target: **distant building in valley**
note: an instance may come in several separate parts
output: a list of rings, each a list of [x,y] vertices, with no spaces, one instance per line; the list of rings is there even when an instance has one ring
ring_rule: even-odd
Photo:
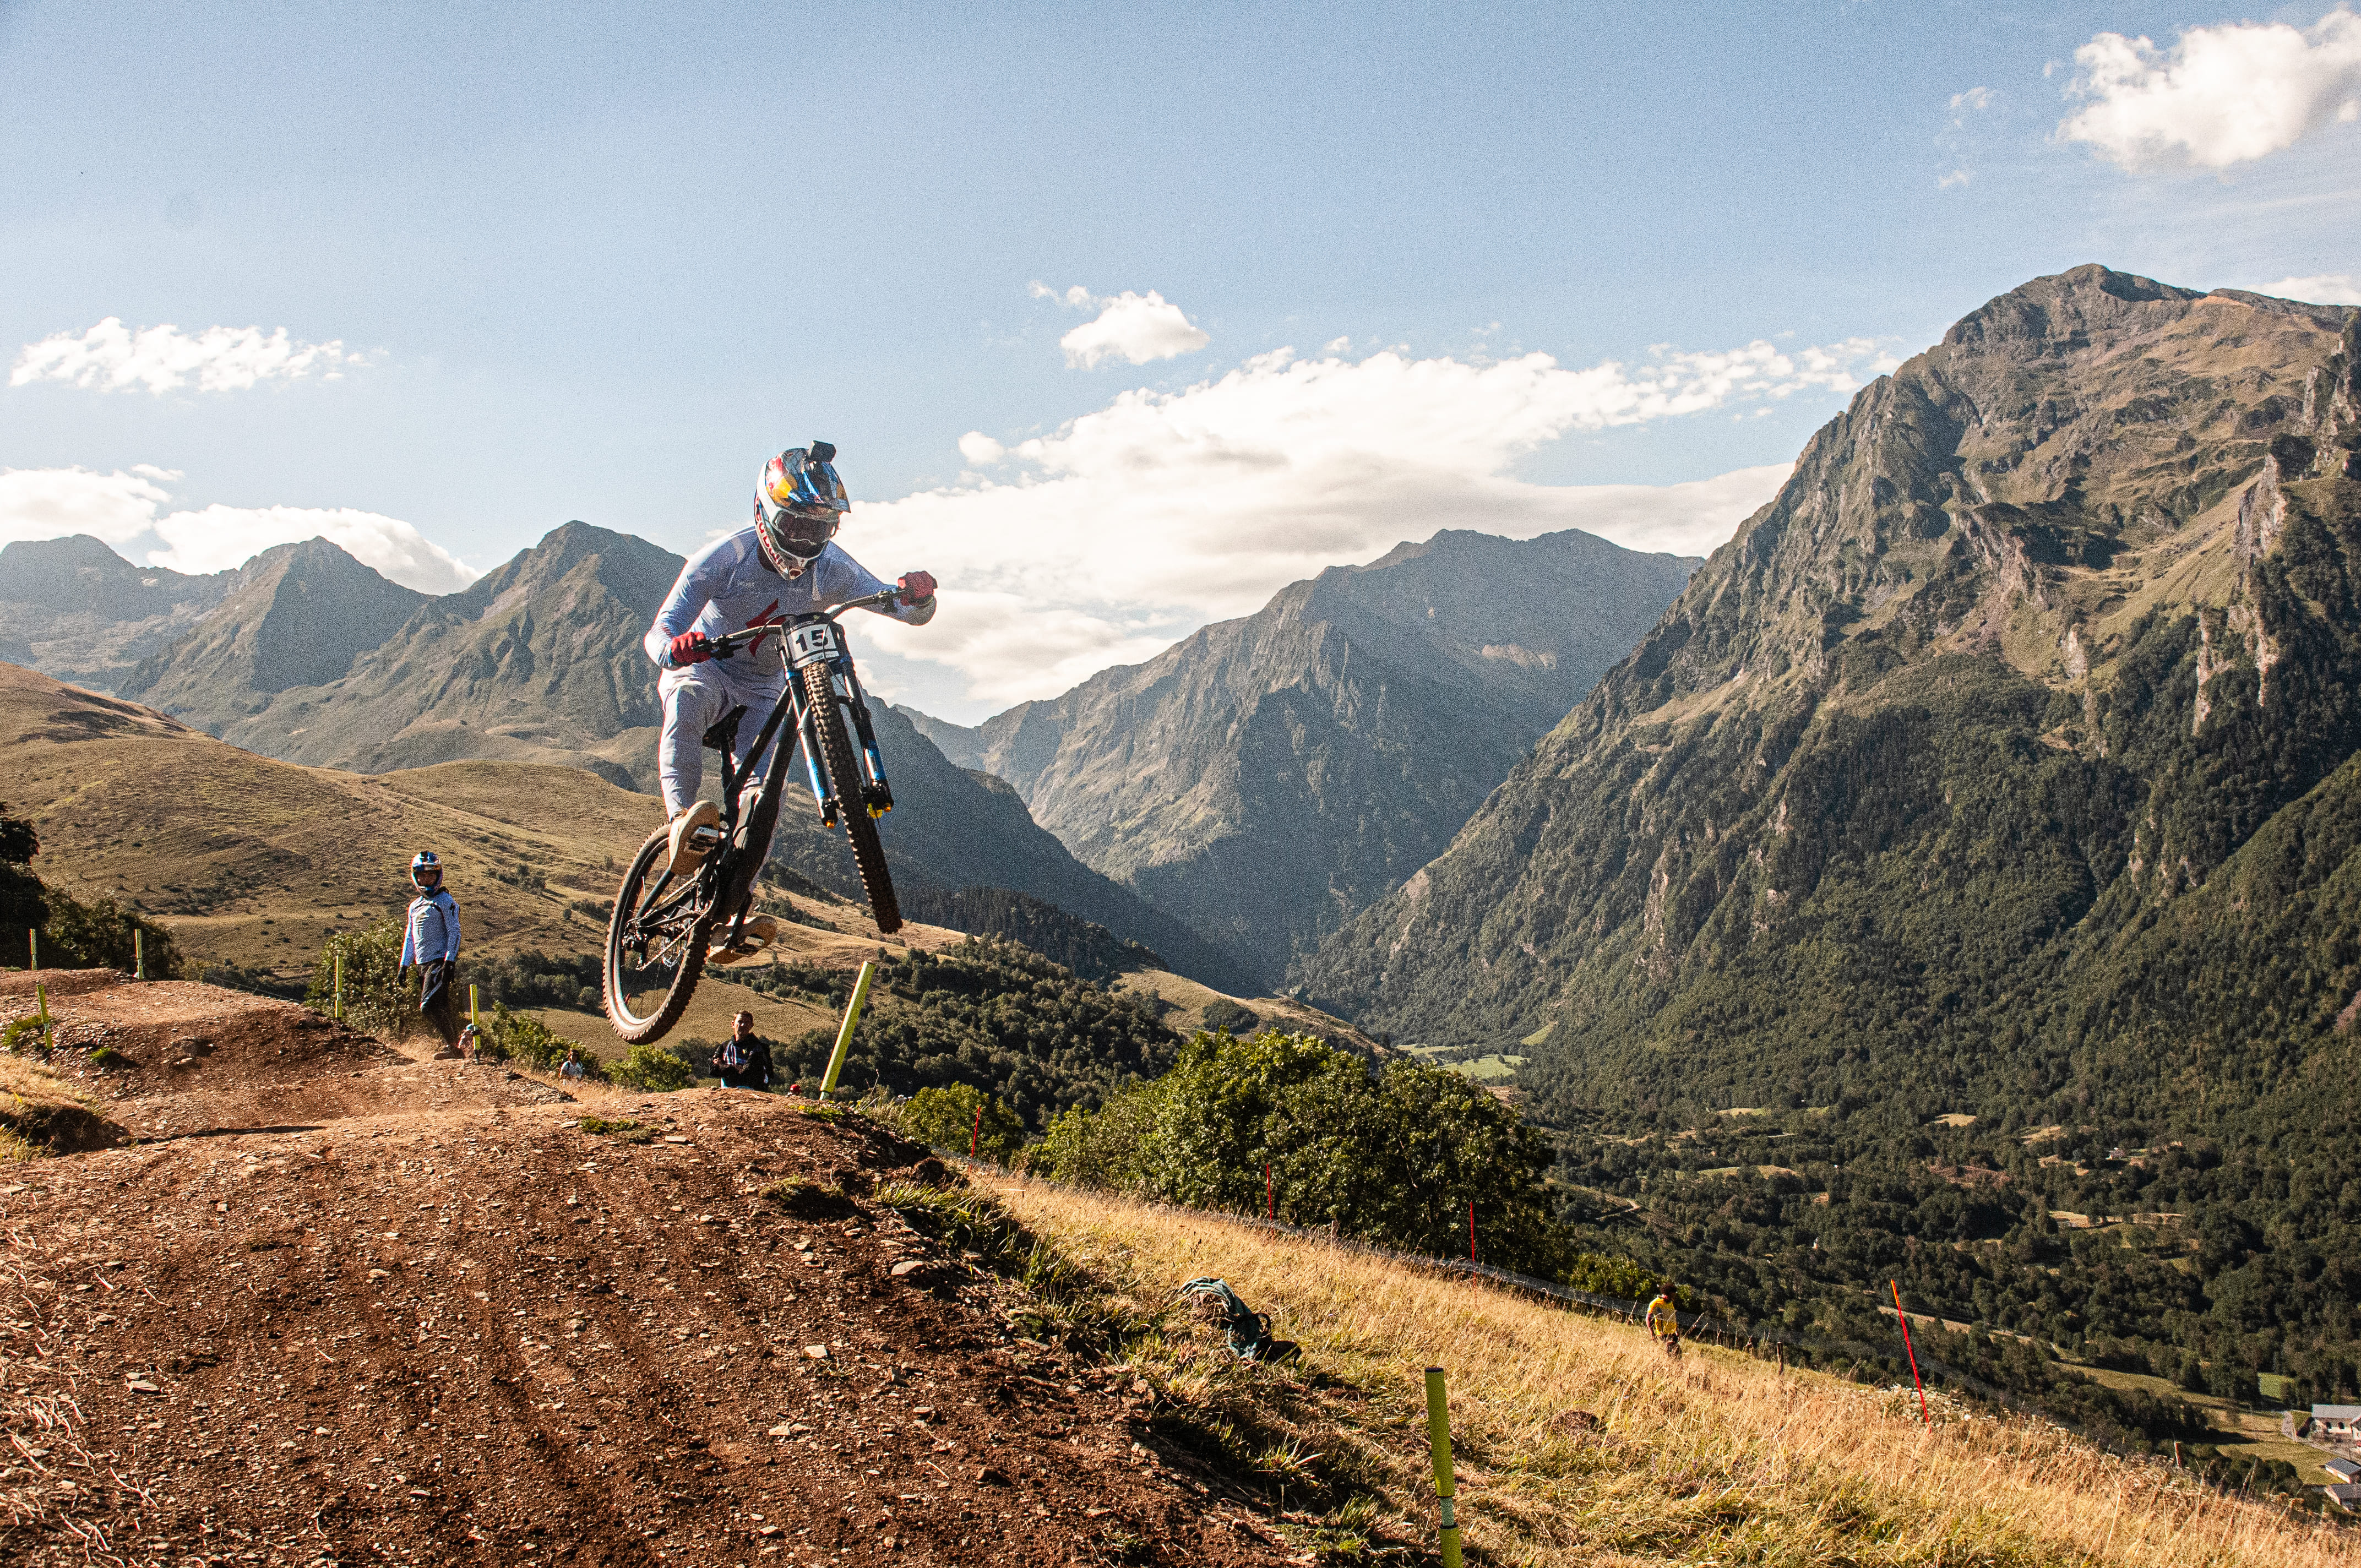
[[[2361,1482],[2361,1464],[2340,1458],[2325,1461],[2322,1466],[2339,1484]]]
[[[2311,1409],[2311,1428],[2309,1435],[2316,1439],[2352,1440],[2361,1429],[2361,1405],[2313,1404]]]

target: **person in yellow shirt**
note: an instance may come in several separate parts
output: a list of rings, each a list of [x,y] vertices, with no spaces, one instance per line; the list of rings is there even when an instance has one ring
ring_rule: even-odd
[[[1678,1358],[1680,1352],[1677,1313],[1672,1296],[1672,1287],[1666,1286],[1648,1303],[1643,1320],[1646,1326],[1672,1357]]]

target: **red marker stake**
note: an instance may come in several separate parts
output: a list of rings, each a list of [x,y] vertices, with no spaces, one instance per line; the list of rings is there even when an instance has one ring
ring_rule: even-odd
[[[1922,1381],[1915,1358],[1915,1351],[1912,1347],[1907,1317],[1903,1310],[1897,1282],[1889,1280],[1902,1328],[1902,1332],[1922,1411],[1922,1421],[1931,1426],[1931,1417],[1928,1412]]]
[[[1477,1261],[1475,1214],[1475,1207],[1472,1198],[1468,1201],[1468,1222],[1469,1260],[1472,1266]]]
[[[975,1111],[971,1141],[971,1160],[978,1158],[978,1147],[980,1136],[981,1109],[980,1104]]]
[[[1266,1162],[1266,1185],[1267,1220],[1275,1221],[1275,1191],[1270,1163]]]

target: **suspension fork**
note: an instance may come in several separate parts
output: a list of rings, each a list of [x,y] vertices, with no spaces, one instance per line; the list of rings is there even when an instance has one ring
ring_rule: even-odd
[[[817,716],[808,702],[798,671],[790,694],[795,706],[798,748],[806,762],[808,783],[824,826],[835,827],[837,813],[818,761],[818,739]]]
[[[843,677],[869,787],[865,804],[873,807],[873,816],[892,811],[893,801],[864,695],[849,657],[838,666]]]

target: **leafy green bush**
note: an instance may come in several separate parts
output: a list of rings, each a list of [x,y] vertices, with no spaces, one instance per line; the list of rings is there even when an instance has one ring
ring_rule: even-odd
[[[1572,1258],[1565,1230],[1554,1220],[1541,1178],[1550,1157],[1513,1109],[1457,1073],[1397,1061],[1374,1073],[1364,1058],[1312,1037],[1268,1031],[1245,1041],[1202,1032],[1184,1047],[1171,1073],[1122,1094],[1098,1113],[1069,1112],[1033,1151],[1033,1168],[1060,1179],[1128,1190],[1200,1208],[1261,1213],[1266,1204],[1265,1166],[1278,1217],[1388,1246],[1433,1255],[1466,1256],[1467,1204],[1475,1203],[1479,1257],[1502,1266],[1555,1278]]]
[[[505,1003],[495,1003],[490,1012],[479,1017],[478,1055],[479,1059],[514,1060],[554,1074],[561,1069],[568,1051],[580,1049],[573,1041],[552,1031],[533,1017],[511,1011]],[[593,1052],[579,1050],[579,1059],[588,1079],[604,1081],[609,1077],[605,1065]]]
[[[10,1021],[0,1031],[0,1049],[11,1054],[16,1054],[30,1050],[46,1056],[51,1047],[49,1035],[38,1017],[27,1016]]]
[[[314,962],[311,981],[303,999],[306,1005],[324,1014],[332,1011],[336,957],[343,957],[343,1018],[349,1026],[387,1040],[402,1038],[420,1027],[416,976],[405,981],[398,970],[403,938],[402,922],[389,916],[360,931],[334,935],[324,944]]]
[[[51,886],[44,891],[49,916],[42,933],[43,962],[51,967],[111,968],[132,972],[136,958],[144,957],[144,971],[149,979],[178,978],[183,971],[183,962],[170,935],[161,927],[104,898],[84,904]]]
[[[1240,1003],[1227,997],[1218,997],[1202,1008],[1201,1018],[1202,1027],[1208,1031],[1227,1033],[1238,1038],[1247,1037],[1258,1028],[1260,1021],[1257,1014]]]
[[[972,1135],[977,1154],[1005,1164],[1024,1143],[1025,1129],[1021,1121],[1003,1102],[963,1082],[944,1087],[920,1090],[903,1110],[903,1118],[919,1142],[957,1151],[968,1149]]]
[[[691,1087],[696,1081],[695,1070],[687,1061],[665,1048],[646,1045],[633,1045],[623,1060],[607,1069],[610,1080],[628,1087],[656,1091],[671,1091]]]

